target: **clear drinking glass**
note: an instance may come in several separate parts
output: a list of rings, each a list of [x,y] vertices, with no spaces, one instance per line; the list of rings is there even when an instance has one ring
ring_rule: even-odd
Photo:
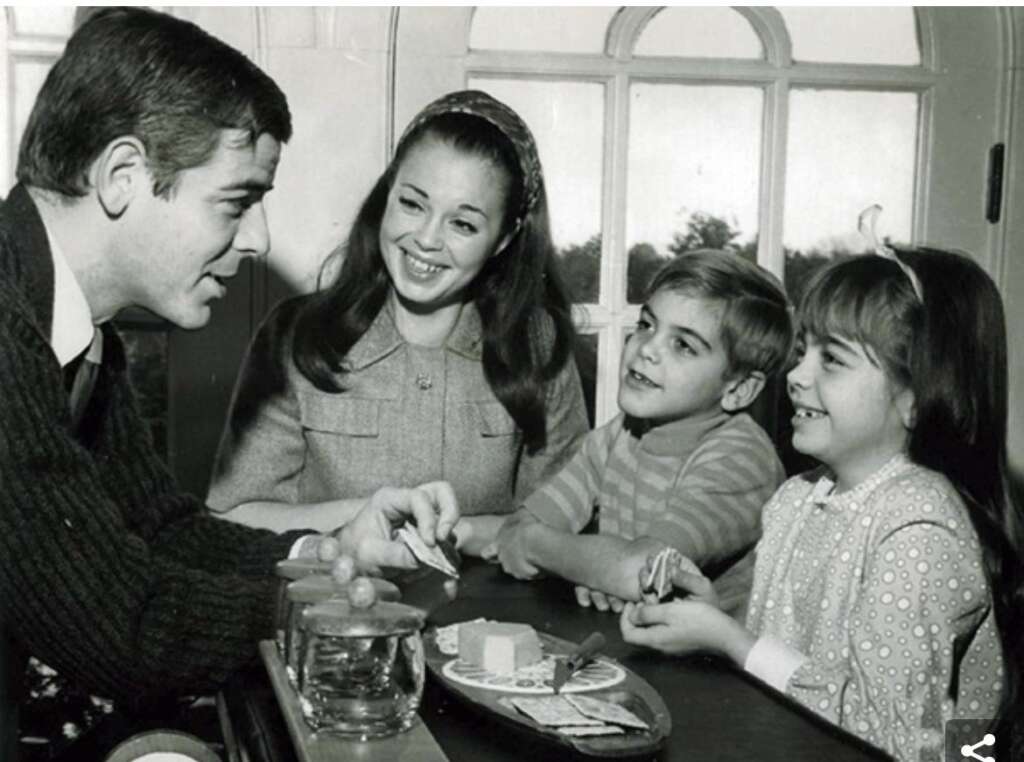
[[[313,575],[330,575],[332,563],[306,558],[280,560],[276,565],[275,572],[279,578],[292,582]],[[286,588],[282,605],[278,608],[275,632],[275,641],[282,660],[286,660],[286,648],[289,637],[289,619],[292,606]]]
[[[425,670],[424,652],[420,632],[426,618],[422,610],[399,603],[378,602],[366,609],[356,608],[347,601],[333,599],[306,608],[302,614],[300,627],[298,692],[303,715],[312,728],[365,739],[389,735],[406,730],[413,725],[422,696]]]

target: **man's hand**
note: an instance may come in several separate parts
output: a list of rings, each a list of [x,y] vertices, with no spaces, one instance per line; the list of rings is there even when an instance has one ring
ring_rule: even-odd
[[[519,579],[528,580],[533,579],[541,574],[541,570],[532,562],[530,554],[530,533],[542,525],[539,520],[521,508],[507,520],[499,532],[495,543],[497,559],[501,564],[505,572]]]
[[[610,610],[615,613],[619,613],[623,610],[625,603],[622,599],[595,589],[592,589],[582,585],[576,585],[574,590],[578,604],[582,607],[588,607],[592,606],[599,611],[604,612]]]
[[[381,488],[367,502],[352,520],[336,532],[343,553],[353,555],[361,571],[377,574],[382,566],[413,569],[417,566],[416,559],[402,541],[393,539],[393,531],[410,519],[414,522],[421,537],[428,546],[435,546],[437,539],[447,539],[459,517],[457,502],[451,486],[447,482],[440,481],[424,484],[414,488]]]

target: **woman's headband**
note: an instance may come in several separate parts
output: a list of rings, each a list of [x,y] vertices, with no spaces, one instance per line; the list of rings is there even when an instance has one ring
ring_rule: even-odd
[[[923,303],[923,291],[919,279],[911,267],[898,258],[894,250],[882,242],[878,237],[876,230],[877,219],[882,211],[882,206],[875,204],[861,212],[858,218],[858,230],[869,242],[875,254],[895,263],[906,276],[919,302]]]
[[[450,93],[439,98],[424,108],[404,130],[399,145],[415,130],[430,120],[445,114],[456,113],[468,114],[484,119],[498,129],[511,143],[524,179],[523,202],[515,223],[516,228],[537,202],[543,183],[542,171],[536,144],[530,130],[515,111],[483,91],[473,90],[464,90]]]

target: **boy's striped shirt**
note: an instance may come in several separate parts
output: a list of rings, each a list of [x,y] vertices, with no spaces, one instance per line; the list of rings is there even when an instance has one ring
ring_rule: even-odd
[[[678,549],[703,567],[732,558],[758,540],[761,509],[784,478],[783,467],[768,436],[748,414],[721,414],[698,421],[687,419],[666,424],[637,435],[622,414],[589,434],[578,453],[561,471],[525,501],[525,508],[546,524],[565,531],[580,532],[598,509],[600,532],[632,539],[643,536],[655,537]]]

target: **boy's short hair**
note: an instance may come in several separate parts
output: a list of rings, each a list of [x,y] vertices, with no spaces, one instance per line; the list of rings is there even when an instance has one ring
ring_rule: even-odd
[[[732,251],[704,249],[678,255],[654,275],[647,292],[649,298],[659,291],[667,289],[687,296],[719,301],[723,304],[720,332],[732,375],[745,375],[757,370],[770,377],[782,370],[790,356],[794,334],[791,306],[779,281],[774,275]]]
[[[85,195],[89,187],[88,170],[101,151],[115,138],[131,135],[139,139],[145,147],[156,194],[167,196],[181,170],[203,165],[217,149],[223,129],[244,129],[253,144],[264,132],[283,144],[291,137],[291,118],[285,97],[274,81],[241,53],[189,22],[145,8],[107,8],[94,13],[71,37],[63,54],[51,69],[38,96],[22,138],[16,176],[24,184],[71,197]]]

